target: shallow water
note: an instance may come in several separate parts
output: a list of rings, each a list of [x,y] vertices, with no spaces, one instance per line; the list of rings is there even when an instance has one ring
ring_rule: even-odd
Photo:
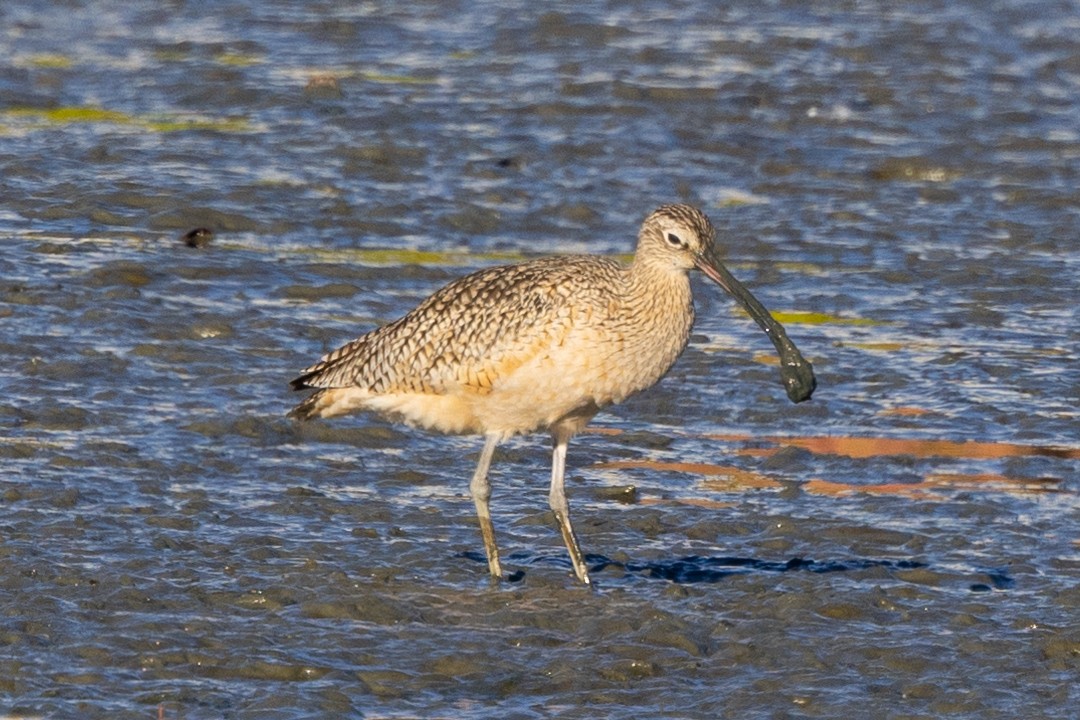
[[[1076,290],[1080,261],[1080,6],[1073,2],[734,3],[723,9],[644,2],[570,6],[263,2],[110,4],[72,1],[51,6],[9,1],[0,8],[0,388],[0,711],[16,716],[215,718],[431,717],[1030,718],[1067,717],[1080,701],[1080,534]],[[795,406],[785,399],[766,337],[702,281],[693,343],[661,385],[600,416],[570,447],[570,500],[597,589],[577,587],[546,508],[547,439],[522,437],[499,449],[493,470],[495,527],[517,581],[490,585],[466,485],[480,441],[414,432],[368,417],[299,426],[287,421],[288,379],[322,352],[404,312],[441,284],[475,268],[553,252],[628,253],[643,215],[670,200],[695,202],[714,218],[731,268],[778,317],[819,373],[814,400]],[[189,248],[180,236],[199,225],[215,231],[207,247]]]

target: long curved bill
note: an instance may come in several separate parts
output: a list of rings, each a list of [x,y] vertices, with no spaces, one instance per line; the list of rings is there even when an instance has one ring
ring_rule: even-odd
[[[816,387],[816,381],[811,364],[805,360],[795,345],[788,337],[782,325],[774,319],[768,310],[724,266],[711,250],[695,257],[695,265],[740,303],[771,340],[779,355],[781,376],[787,395],[792,402],[796,403],[809,399]]]

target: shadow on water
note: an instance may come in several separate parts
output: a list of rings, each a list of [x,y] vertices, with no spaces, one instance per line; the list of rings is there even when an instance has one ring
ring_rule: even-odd
[[[894,570],[922,568],[927,564],[913,561],[863,560],[833,561],[821,562],[797,557],[783,562],[724,556],[701,556],[695,555],[676,559],[641,563],[629,562],[624,564],[597,557],[598,569],[610,566],[651,578],[661,579],[683,584],[718,582],[729,576],[754,572],[786,572],[803,571],[815,573],[845,572],[879,567]]]
[[[896,572],[931,569],[930,563],[911,560],[891,560],[857,559],[821,561],[797,557],[784,561],[771,561],[740,557],[692,555],[674,559],[645,562],[619,562],[598,554],[587,554],[586,559],[591,574],[595,576],[607,570],[617,570],[651,579],[658,579],[680,584],[703,584],[718,583],[730,576],[759,572],[770,573],[805,572],[820,574],[863,571],[874,569]],[[980,575],[986,581],[970,583],[969,590],[973,592],[986,592],[1011,588],[1015,582],[1008,573],[1000,569],[971,569],[972,574]],[[570,562],[562,558],[512,553],[508,559],[518,564],[531,565],[557,565],[570,569]],[[486,565],[486,557],[481,552],[467,551],[457,555]],[[507,574],[504,580],[517,583],[524,579],[525,571],[517,570]]]

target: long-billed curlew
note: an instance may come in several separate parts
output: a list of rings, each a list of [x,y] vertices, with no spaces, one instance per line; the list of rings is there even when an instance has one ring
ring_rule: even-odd
[[[571,524],[563,483],[568,442],[598,411],[658,382],[686,347],[695,315],[688,272],[696,266],[740,302],[771,339],[779,354],[782,380],[793,403],[809,399],[816,385],[812,368],[768,311],[719,261],[714,244],[715,230],[706,216],[693,206],[664,205],[648,216],[642,225],[633,262],[627,266],[609,258],[586,256],[553,257],[520,264],[484,269],[450,283],[400,319],[372,331],[330,353],[291,382],[292,389],[317,389],[288,415],[303,420],[365,410],[380,412],[409,424],[448,433],[483,434],[486,440],[470,484],[492,577],[503,577],[488,504],[491,493],[488,471],[496,444],[512,435],[540,430],[550,431],[554,445],[549,500],[578,578],[587,585],[591,580]]]

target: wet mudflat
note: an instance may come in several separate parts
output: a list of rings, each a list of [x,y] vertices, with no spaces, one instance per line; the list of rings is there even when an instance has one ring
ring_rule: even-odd
[[[1080,248],[1080,9],[1069,3],[738,4],[722,9],[643,3],[578,7],[237,3],[193,4],[4,3],[0,28],[0,713],[33,717],[298,718],[348,717],[1066,718],[1080,702],[1080,527],[1076,301]],[[781,320],[819,374],[813,401],[795,406],[785,399],[767,339],[713,287],[701,281],[692,345],[661,385],[605,413],[570,446],[568,494],[597,589],[578,587],[547,509],[548,439],[523,437],[499,448],[493,470],[495,528],[516,582],[490,584],[467,487],[480,440],[416,433],[367,416],[300,426],[286,420],[289,378],[323,351],[402,314],[446,281],[480,267],[557,252],[628,253],[643,215],[668,201],[692,201],[713,217],[731,268]]]

